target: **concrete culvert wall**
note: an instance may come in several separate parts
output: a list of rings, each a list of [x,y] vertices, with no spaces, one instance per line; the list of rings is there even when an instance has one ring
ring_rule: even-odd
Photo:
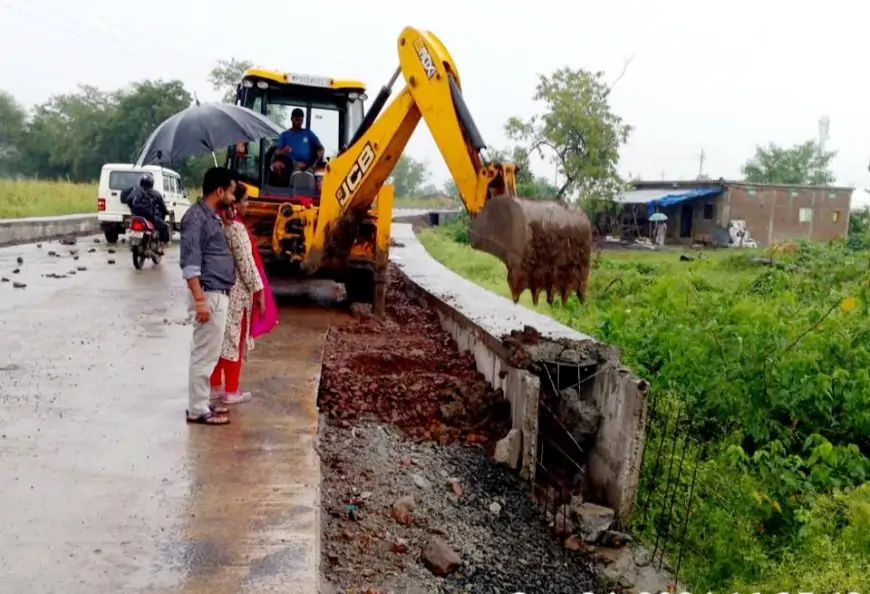
[[[618,351],[542,315],[494,295],[456,275],[432,259],[419,243],[408,225],[393,226],[398,248],[393,248],[391,257],[405,276],[409,291],[437,313],[444,328],[454,337],[460,349],[473,352],[479,372],[511,402],[512,431],[496,454],[506,464],[517,467],[522,478],[536,484],[551,482],[555,499],[578,498],[613,510],[614,526],[626,526],[633,510],[643,455],[646,414],[647,384],[620,364]]]
[[[546,339],[533,327],[527,326],[522,330],[514,330],[502,340],[509,365],[536,375],[540,384],[537,412],[538,424],[535,482],[550,487],[545,500],[557,506],[560,498],[570,498],[579,495],[585,500],[612,508],[618,524],[625,526],[632,512],[636,495],[644,442],[646,411],[646,382],[635,377],[620,364],[619,353],[614,347],[592,340]]]

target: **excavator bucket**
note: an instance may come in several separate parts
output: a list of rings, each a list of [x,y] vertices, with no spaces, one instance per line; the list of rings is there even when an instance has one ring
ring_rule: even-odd
[[[546,291],[548,303],[552,304],[556,295],[560,296],[564,304],[574,290],[581,302],[585,299],[591,252],[591,228],[588,218],[582,211],[569,209],[552,200],[523,200],[509,196],[500,196],[487,201],[483,208],[472,220],[469,232],[472,247],[496,256],[506,264],[508,272],[508,283],[515,303],[526,288],[531,291],[533,302],[537,305],[541,291]]]

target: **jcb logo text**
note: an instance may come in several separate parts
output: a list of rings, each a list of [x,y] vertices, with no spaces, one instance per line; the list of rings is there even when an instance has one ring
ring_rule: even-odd
[[[375,152],[370,142],[366,143],[349,172],[342,182],[336,193],[336,199],[343,210],[351,196],[358,188],[362,180],[374,162],[375,156]]]

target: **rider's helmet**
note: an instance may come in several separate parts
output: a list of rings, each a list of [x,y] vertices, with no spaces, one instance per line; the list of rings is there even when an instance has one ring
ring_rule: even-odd
[[[141,176],[139,183],[140,188],[144,190],[148,190],[153,189],[154,185],[154,179],[152,173],[146,173]]]

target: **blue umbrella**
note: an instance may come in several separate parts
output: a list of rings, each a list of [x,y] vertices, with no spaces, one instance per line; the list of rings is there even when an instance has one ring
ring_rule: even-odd
[[[177,162],[186,158],[202,155],[240,142],[255,141],[265,138],[276,137],[283,132],[281,128],[263,115],[241,106],[226,104],[201,104],[197,104],[179,112],[167,119],[156,128],[146,142],[137,161],[136,166],[152,164],[168,164]]]

